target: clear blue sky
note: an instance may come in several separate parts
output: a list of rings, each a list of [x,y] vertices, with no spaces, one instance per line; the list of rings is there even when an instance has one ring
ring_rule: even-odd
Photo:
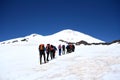
[[[14,38],[23,37],[30,34],[35,33],[43,35],[49,35],[55,33],[64,29],[71,29],[79,31],[92,36],[99,39],[103,40],[107,42],[118,39],[120,39],[120,0],[0,0],[0,41],[2,41]]]

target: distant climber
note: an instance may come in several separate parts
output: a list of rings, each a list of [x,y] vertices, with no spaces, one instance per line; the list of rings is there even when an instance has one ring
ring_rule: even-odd
[[[47,44],[46,49],[47,57],[47,61],[49,61],[49,60],[50,48],[51,48],[50,44]]]
[[[61,56],[61,43],[58,47],[59,52],[59,56]]]
[[[52,44],[50,47],[50,53],[51,61],[53,58],[54,50],[54,46]]]
[[[65,45],[62,45],[62,53],[64,56],[65,52]]]
[[[75,45],[72,45],[72,52],[76,51],[75,50]]]
[[[53,46],[54,50],[53,51],[53,58],[55,58],[56,50],[57,50],[56,46]]]
[[[70,46],[68,44],[66,47],[67,51],[67,53],[70,53]]]
[[[40,64],[42,64],[42,55],[44,59],[44,63],[46,63],[46,62],[45,49],[44,44],[40,44],[39,47],[39,52],[40,60]]]
[[[75,46],[72,44],[68,44],[66,48],[67,49],[67,53],[70,53],[75,51]]]

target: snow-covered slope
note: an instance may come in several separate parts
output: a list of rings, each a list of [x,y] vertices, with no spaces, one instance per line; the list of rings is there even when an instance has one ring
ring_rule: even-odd
[[[77,42],[83,40],[91,43],[94,42],[105,42],[98,39],[94,38],[90,36],[77,31],[72,30],[68,29],[65,30],[63,30],[59,32],[52,35],[44,36],[43,38],[39,38],[37,35],[34,39],[35,42],[40,41],[38,42],[43,42],[44,43],[49,42],[53,44],[56,44],[56,42],[59,43],[61,42],[58,40],[64,40],[70,42]],[[36,39],[37,41],[35,41]],[[40,39],[40,40],[39,41],[39,39]]]
[[[93,37],[80,32],[68,29],[61,31],[57,33],[47,37],[54,38],[57,40],[61,40],[60,39],[70,42],[77,42],[81,40],[83,40],[91,43],[94,42],[104,42],[100,40]]]
[[[83,40],[91,43],[94,42],[105,42],[103,41],[102,41],[93,37],[90,36],[77,31],[72,30],[68,29],[64,30],[63,30],[59,32],[52,35],[44,36],[44,37],[41,42],[45,43],[48,42],[49,42],[55,45],[57,43],[59,43],[64,44],[59,41],[60,40],[62,40],[70,42],[77,42]],[[34,40],[38,40],[36,39],[34,38]],[[38,38],[37,36],[36,38]]]
[[[54,60],[50,60],[49,62],[45,64],[39,65],[39,57],[38,46],[30,45],[25,45],[27,46],[22,45],[18,46],[19,45],[1,45],[0,48],[0,80],[49,80],[47,79],[52,80],[119,80],[120,78],[120,45],[118,44],[111,44],[113,45],[105,46],[101,45],[95,46],[96,45],[88,46],[80,45],[82,46],[76,46],[76,49],[74,53],[66,54],[67,55],[58,56],[58,50],[56,53],[56,57]]]
[[[62,44],[64,43],[59,42],[59,38],[60,39],[71,41],[79,41],[79,39],[82,39],[77,37],[81,36],[83,41],[83,39],[84,39],[91,42],[90,40],[98,42],[102,40],[100,40],[96,39],[87,35],[71,30],[64,30],[62,31],[52,35],[47,36],[43,36],[36,34],[32,34],[32,35],[21,38],[14,39],[6,41],[5,42],[5,43],[0,45],[0,80],[119,80],[120,78],[120,44],[116,43],[109,45],[110,46],[104,45],[99,45],[83,46],[85,45],[75,46],[75,51],[74,53],[66,54],[67,55],[58,56],[58,50],[56,53],[56,57],[54,60],[50,60],[49,62],[45,64],[39,65],[39,58],[38,45],[41,43],[46,43],[44,44],[51,43],[57,46],[61,43]]]
[[[28,36],[14,39],[8,40],[0,43],[3,44],[8,44],[13,43],[17,44],[22,43],[20,44],[24,43],[25,44],[24,42],[29,42],[29,44],[36,44],[37,45],[41,43],[52,43],[53,44],[60,43],[59,39],[60,40],[64,40],[70,42],[77,42],[82,40],[86,41],[90,43],[101,42],[105,42],[103,41],[102,41],[93,37],[90,36],[77,31],[72,30],[69,29],[63,30],[59,32],[52,35],[44,36],[37,34],[32,34]]]

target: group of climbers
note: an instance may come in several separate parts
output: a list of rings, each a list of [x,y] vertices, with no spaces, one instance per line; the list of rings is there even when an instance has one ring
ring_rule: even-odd
[[[75,48],[76,47],[72,44],[68,44],[66,48],[67,49],[67,53],[69,53],[74,52]]]
[[[44,59],[44,63],[45,63],[49,61],[49,54],[51,58],[51,60],[55,58],[55,53],[57,49],[55,46],[49,44],[46,45],[46,48],[44,44],[41,44],[39,45],[39,56],[40,56],[40,64],[42,64],[42,55]],[[46,60],[46,54],[47,54],[47,60]],[[46,53],[46,54],[45,53]]]
[[[49,55],[51,59],[51,60],[55,58],[55,55],[57,50],[56,46],[49,44],[48,44],[45,46],[44,44],[40,44],[39,47],[39,52],[40,60],[40,64],[42,64],[42,55],[44,59],[44,63],[48,62],[49,60]],[[66,46],[66,50],[65,49],[65,45],[61,45],[61,43],[58,47],[59,52],[59,56],[64,55],[65,55],[65,52],[67,50],[66,54],[69,53],[74,52],[75,46],[73,44],[69,44]],[[47,57],[46,58],[46,56],[47,56]]]

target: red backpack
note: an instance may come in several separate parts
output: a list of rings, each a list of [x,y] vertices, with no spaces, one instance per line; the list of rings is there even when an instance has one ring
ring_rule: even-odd
[[[39,49],[42,50],[44,50],[44,44],[40,44],[40,45]]]

